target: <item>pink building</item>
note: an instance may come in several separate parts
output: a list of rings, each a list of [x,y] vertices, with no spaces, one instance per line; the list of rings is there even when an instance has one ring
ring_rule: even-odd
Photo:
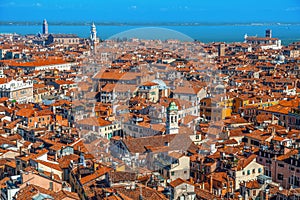
[[[279,156],[272,161],[271,170],[272,180],[276,182],[280,183],[280,185],[286,189],[288,189],[292,187],[295,188],[300,186],[300,155],[298,150],[294,149],[283,155]]]

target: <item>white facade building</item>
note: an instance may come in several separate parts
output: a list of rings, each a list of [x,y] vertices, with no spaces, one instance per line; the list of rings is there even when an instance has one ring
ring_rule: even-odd
[[[24,103],[33,102],[33,82],[30,80],[22,81],[24,80],[11,80],[11,81],[1,84],[0,85],[0,97],[7,97],[11,100],[15,100],[20,103]]]

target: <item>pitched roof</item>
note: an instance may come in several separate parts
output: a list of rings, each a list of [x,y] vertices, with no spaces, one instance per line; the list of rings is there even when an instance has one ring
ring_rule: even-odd
[[[58,163],[56,164],[57,163],[53,163],[45,161],[39,160],[37,160],[35,161],[43,165],[56,170],[59,171],[63,172],[62,171],[62,170]]]
[[[210,200],[214,199],[218,200],[222,199],[212,194],[208,191],[198,188],[200,187],[195,187],[195,192],[198,198],[199,197],[201,199],[206,200]]]
[[[298,154],[298,150],[296,149],[294,149],[292,150],[287,153],[286,153],[283,155],[277,157],[277,160],[282,161],[287,159],[294,155]]]
[[[257,155],[254,154],[250,155],[250,156],[246,158],[242,158],[238,160],[237,169],[237,170],[241,170],[247,167],[252,161],[256,159]]]
[[[102,118],[91,117],[89,118],[85,118],[81,120],[78,121],[77,124],[80,125],[98,126],[107,126],[112,124],[112,122],[102,119]]]
[[[108,174],[110,174],[110,180],[114,183],[129,181],[135,181],[137,178],[137,173],[133,172],[121,171],[112,171]]]
[[[111,171],[113,169],[106,167],[101,167],[99,168],[93,173],[80,179],[81,184],[83,185],[100,177]]]
[[[54,197],[55,192],[45,189],[39,186],[30,184],[31,185],[26,185],[24,188],[20,189],[18,193],[17,194],[16,200],[32,200],[33,197],[40,194],[44,194],[48,195],[52,197]]]
[[[193,184],[180,178],[178,178],[176,179],[171,182],[170,181],[170,186],[174,188],[184,183],[192,185]]]
[[[77,38],[79,37],[75,34],[51,34],[48,36],[53,36],[55,38]]]
[[[178,86],[180,87],[176,87],[176,88],[173,92],[173,93],[178,94],[188,94],[195,95],[199,93],[199,91],[203,88],[198,87],[186,86]]]
[[[241,184],[244,185],[246,188],[251,189],[259,189],[260,187],[260,185],[257,180],[251,180],[251,181],[243,183]]]
[[[52,58],[44,59],[38,59],[37,57],[37,59],[27,62],[15,60],[1,60],[0,62],[5,63],[9,66],[24,66],[29,67],[44,66],[48,65],[63,64],[67,63],[66,61],[61,58],[55,58],[57,59]]]
[[[55,199],[56,199],[60,200],[65,198],[69,199],[80,200],[80,199],[77,193],[73,192],[70,192],[65,190],[62,190],[58,191],[55,195]]]
[[[127,189],[124,187],[113,187],[114,190],[118,192],[117,193],[121,195],[123,199],[138,199],[140,198],[140,194],[142,194],[143,199],[146,200],[167,200],[167,199],[163,194],[158,192],[158,191],[153,189],[149,187],[147,187],[141,184],[137,184],[137,185],[138,186],[133,189]]]
[[[169,146],[170,150],[186,150],[190,148],[195,148],[195,146],[192,142],[188,134],[171,134],[167,135],[161,135],[149,137],[133,138],[129,138],[122,140],[127,147],[130,152],[133,153],[144,153],[146,150],[145,146],[146,147],[163,147],[167,145]]]
[[[28,118],[32,116],[33,116],[34,112],[34,111],[35,110],[26,108],[22,108],[15,113],[17,114],[15,115],[24,117]]]
[[[69,155],[63,156],[63,157],[58,160],[58,161],[60,168],[65,169],[69,167],[71,160],[76,161],[78,160],[79,156],[75,154],[71,154]]]
[[[31,185],[26,185],[24,188],[20,189],[16,196],[16,200],[32,200],[34,196],[35,197],[38,197],[42,199],[48,198],[52,198],[51,197],[55,200],[59,200],[67,198],[71,200],[78,200],[80,199],[77,193],[71,192],[70,192],[63,190],[56,192],[42,188],[42,187],[36,185],[30,184]]]

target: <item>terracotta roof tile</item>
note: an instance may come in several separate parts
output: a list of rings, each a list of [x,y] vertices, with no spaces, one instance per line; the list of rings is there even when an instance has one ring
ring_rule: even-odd
[[[50,168],[54,169],[58,171],[61,171],[62,173],[62,170],[58,163],[57,164],[45,161],[39,160],[34,160],[37,162]]]
[[[34,110],[25,108],[23,108],[18,111],[16,113],[17,116],[20,116],[28,118],[33,116],[34,112]]]
[[[105,167],[101,167],[99,168],[93,173],[80,179],[81,184],[84,185],[91,181],[92,181],[104,175],[112,170],[111,168]]]
[[[188,184],[192,184],[190,183],[189,182],[184,180],[180,178],[178,178],[176,179],[171,182],[170,181],[170,186],[174,188],[184,183]]]

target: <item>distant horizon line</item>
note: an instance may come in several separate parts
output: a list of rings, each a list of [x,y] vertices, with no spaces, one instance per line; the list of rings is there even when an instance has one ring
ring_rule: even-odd
[[[80,26],[90,25],[95,22],[95,25],[106,26],[281,26],[296,25],[300,25],[300,22],[112,22],[106,21],[108,22],[90,21],[76,21],[72,22],[68,21],[50,21],[50,23],[47,19],[48,25],[60,26],[58,25]],[[39,21],[0,21],[0,25],[27,25],[32,26],[37,25],[41,25],[43,24],[43,20]]]

